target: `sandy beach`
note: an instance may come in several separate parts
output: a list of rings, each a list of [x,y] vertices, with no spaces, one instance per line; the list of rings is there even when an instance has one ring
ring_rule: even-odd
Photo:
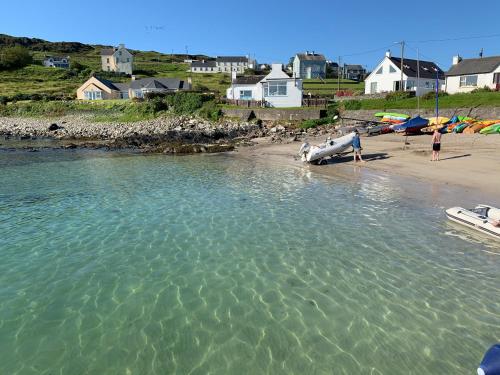
[[[458,188],[465,193],[470,193],[479,198],[483,194],[492,199],[497,195],[500,184],[500,154],[498,150],[500,146],[500,137],[494,136],[455,134],[447,134],[443,136],[441,158],[440,162],[431,162],[431,136],[427,135],[407,137],[405,145],[405,137],[394,134],[388,134],[372,137],[361,137],[365,163],[354,163],[352,153],[329,160],[328,165],[320,166],[306,165],[315,173],[353,175],[362,170],[385,174],[415,178],[425,183],[431,183],[435,185],[445,185],[451,188]],[[269,142],[268,138],[256,139],[257,146],[238,148],[238,154],[243,157],[258,157],[274,163],[293,164],[297,166],[304,167],[297,155],[301,142],[294,142],[277,144]],[[326,137],[308,138],[309,142],[313,144],[321,144]]]

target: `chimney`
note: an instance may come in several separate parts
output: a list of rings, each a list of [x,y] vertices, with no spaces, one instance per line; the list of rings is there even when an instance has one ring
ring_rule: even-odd
[[[282,71],[283,69],[283,65],[279,63],[273,63],[271,66],[271,70],[274,71]]]
[[[232,71],[231,74],[231,81],[234,82],[235,82],[237,77],[237,73],[236,71]]]
[[[187,79],[188,87],[189,91],[190,90],[192,86],[192,79],[193,78],[189,77]]]
[[[391,58],[392,57],[391,50],[387,50],[385,54],[385,55],[387,58]]]
[[[123,44],[119,44],[119,49],[124,49],[125,47],[125,45]]]
[[[458,55],[456,56],[454,56],[452,61],[452,65],[456,65],[462,61],[462,58]]]
[[[136,76],[135,75],[131,75],[131,81],[135,81],[136,80]]]

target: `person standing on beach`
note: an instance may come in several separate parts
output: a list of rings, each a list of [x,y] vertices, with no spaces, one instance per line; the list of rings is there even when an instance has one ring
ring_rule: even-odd
[[[439,161],[439,155],[441,147],[441,138],[442,134],[436,129],[435,128],[432,138],[432,148],[433,152],[432,153],[432,157],[431,161]]]
[[[361,162],[364,162],[361,155],[361,144],[358,130],[357,129],[354,131],[355,135],[353,140],[354,158],[354,162],[357,162],[357,156]]]

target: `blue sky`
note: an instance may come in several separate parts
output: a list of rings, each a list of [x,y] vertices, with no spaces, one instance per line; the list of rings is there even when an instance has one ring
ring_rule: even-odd
[[[500,31],[498,24],[500,0],[480,0],[463,6],[459,0],[410,1],[382,0],[334,1],[323,0],[309,1],[256,1],[243,3],[235,0],[204,1],[132,0],[110,1],[47,1],[33,0],[5,1],[1,4],[0,21],[0,33],[41,38],[52,41],[78,41],[86,43],[113,45],[124,43],[130,48],[166,52],[185,53],[186,45],[189,52],[213,55],[252,54],[261,62],[285,62],[297,52],[308,50],[322,52],[328,59],[337,60],[340,54],[344,62],[361,64],[371,69],[381,60],[387,48],[391,48],[393,55],[399,56],[400,47],[394,42],[408,40],[407,57],[415,57],[417,48],[421,50],[422,58],[432,59],[446,69],[451,65],[452,56],[458,53],[464,57],[476,57],[483,47],[485,56],[500,55]],[[433,42],[420,42],[430,40],[482,36],[497,35],[493,37]]]

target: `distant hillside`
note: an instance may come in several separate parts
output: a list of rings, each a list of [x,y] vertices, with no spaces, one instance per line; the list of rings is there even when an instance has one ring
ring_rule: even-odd
[[[51,42],[36,38],[20,37],[16,37],[4,34],[0,34],[0,48],[9,47],[20,45],[32,51],[47,51],[65,54],[72,53],[80,53],[94,50],[94,46],[84,44],[77,42]]]

